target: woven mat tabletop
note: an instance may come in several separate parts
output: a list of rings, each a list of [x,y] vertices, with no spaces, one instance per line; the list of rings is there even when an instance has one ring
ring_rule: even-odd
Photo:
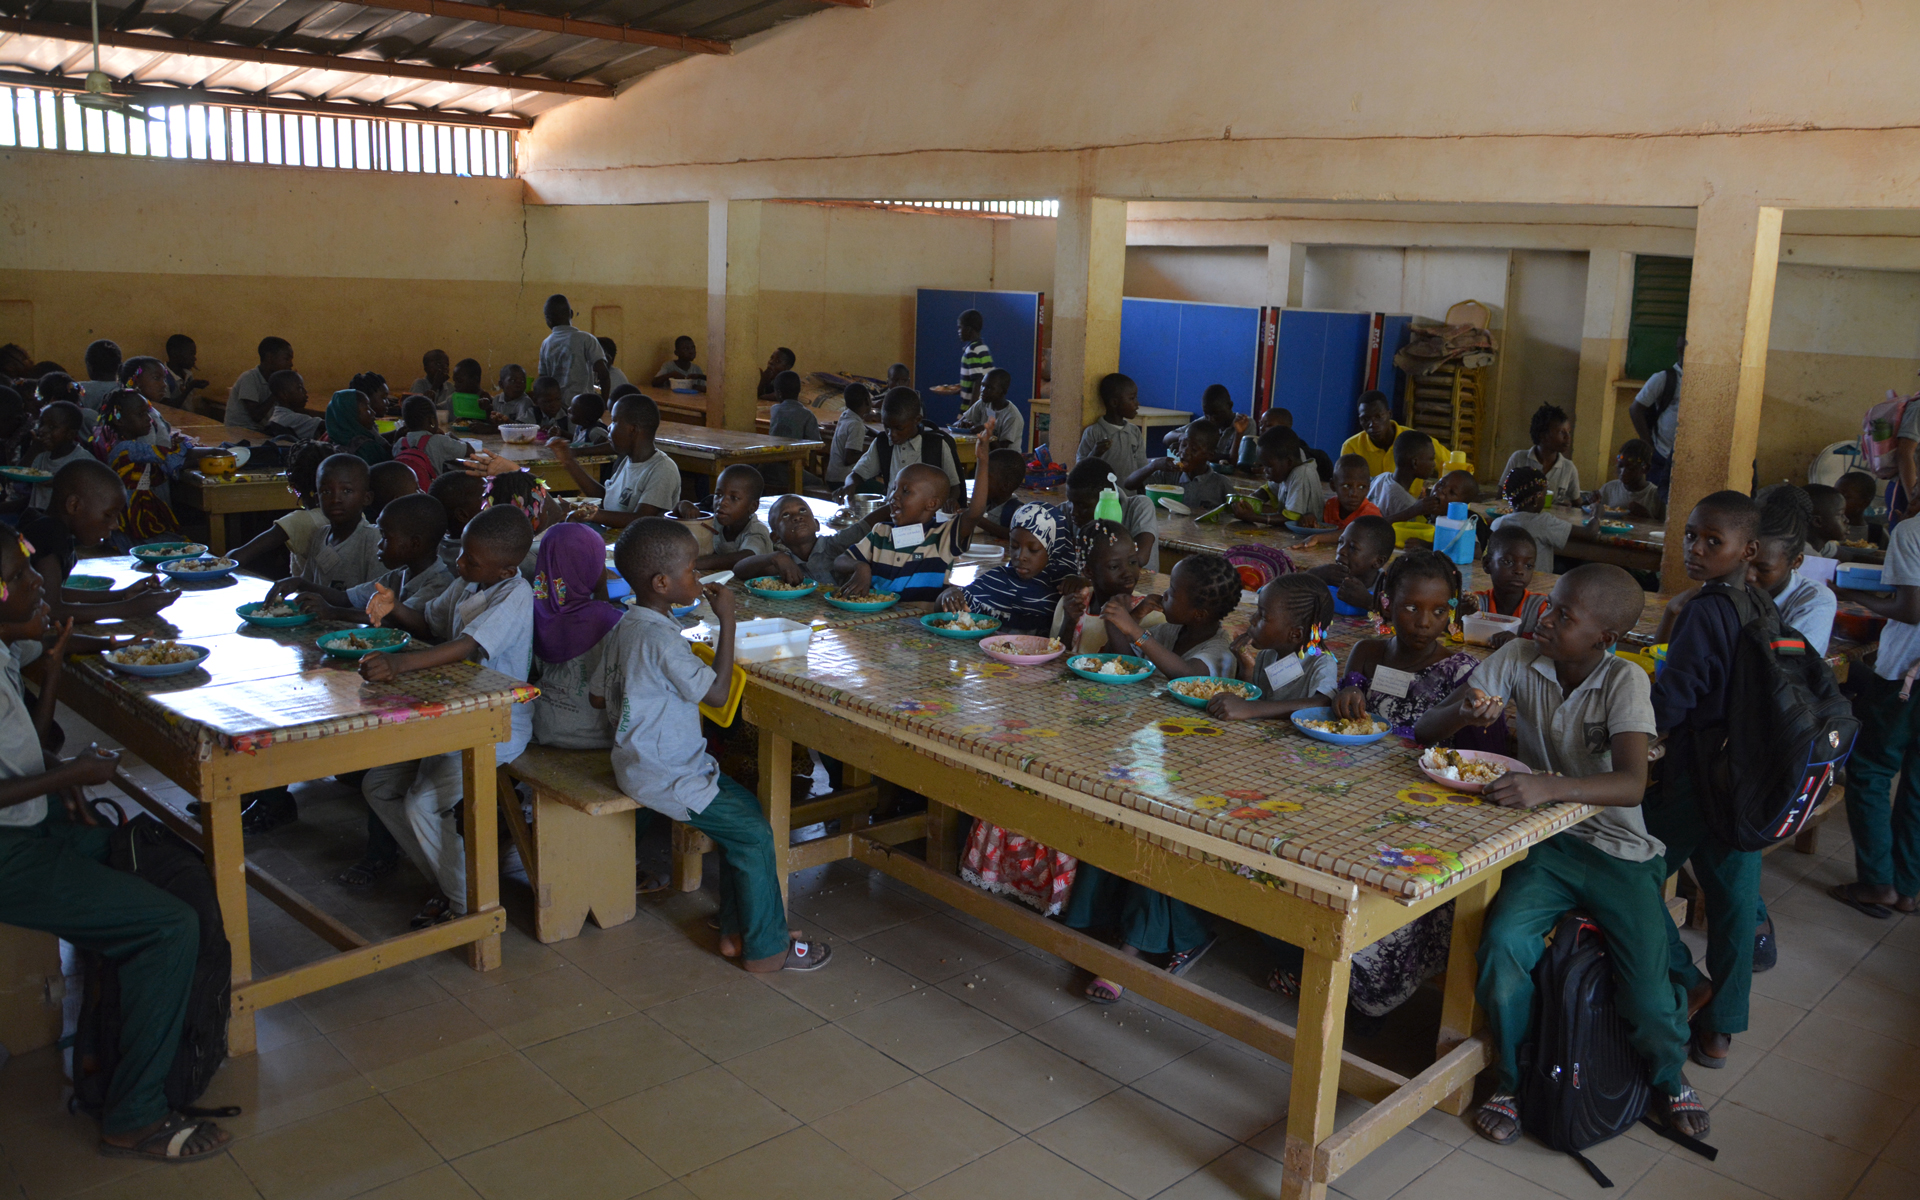
[[[1355,748],[1313,741],[1281,721],[1225,722],[1175,701],[1159,678],[1141,684],[1111,685],[1080,679],[1062,665],[1012,666],[989,659],[972,643],[934,637],[910,619],[816,632],[807,659],[748,664],[747,671],[817,703],[892,725],[999,765],[1010,782],[1029,775],[1139,813],[1136,831],[1151,838],[1160,822],[1173,822],[1231,846],[1248,847],[1412,902],[1572,824],[1591,810],[1558,804],[1532,812],[1503,809],[1434,786],[1415,766],[1417,751],[1397,738]]]

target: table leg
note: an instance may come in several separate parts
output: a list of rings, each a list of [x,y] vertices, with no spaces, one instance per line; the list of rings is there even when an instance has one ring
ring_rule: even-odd
[[[252,975],[245,854],[241,820],[242,801],[239,795],[216,795],[212,786],[203,786],[200,794],[208,798],[206,823],[203,829],[203,848],[207,867],[213,879],[232,958],[232,983],[237,986],[251,981]],[[229,1052],[235,1056],[252,1053],[256,1049],[255,1016],[251,1010],[231,1017],[228,1030]],[[211,782],[209,773],[202,772],[202,781]]]
[[[947,805],[929,799],[927,814],[926,858],[929,865],[935,869],[948,874],[957,872],[959,863],[958,830],[963,814]]]
[[[1487,872],[1473,885],[1462,890],[1456,898],[1436,1057],[1443,1057],[1472,1036],[1480,1020],[1475,994],[1478,972],[1476,952],[1481,940],[1486,912],[1498,887],[1499,872]],[[1436,1107],[1452,1115],[1461,1115],[1471,1103],[1474,1088],[1470,1080],[1467,1085],[1442,1100]]]
[[[209,511],[207,514],[209,527],[209,550],[216,555],[224,555],[227,547],[226,528],[226,513]]]
[[[1329,1183],[1312,1179],[1316,1147],[1332,1134],[1338,1089],[1351,964],[1350,958],[1332,959],[1308,950],[1302,967],[1297,1036],[1293,1059],[1282,1195],[1287,1200],[1327,1200]]]
[[[787,867],[788,848],[791,840],[792,774],[792,739],[762,727],[758,733],[759,795],[772,832],[777,854],[777,869],[783,910],[787,906],[789,874]]]
[[[463,798],[462,825],[467,871],[467,912],[476,913],[499,907],[499,873],[496,822],[497,774],[492,743],[462,751]],[[496,932],[466,946],[469,965],[480,972],[501,966],[501,936]]]

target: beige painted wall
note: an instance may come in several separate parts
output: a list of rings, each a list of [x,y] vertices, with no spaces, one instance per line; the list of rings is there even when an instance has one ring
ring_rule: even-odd
[[[1529,428],[1533,412],[1543,404],[1555,404],[1572,414],[1579,380],[1582,323],[1585,311],[1587,254],[1566,251],[1515,250],[1512,255],[1500,384],[1501,403],[1496,414],[1495,452],[1487,460],[1496,473],[1512,451],[1530,445]],[[1598,485],[1583,473],[1583,485],[1590,488]]]
[[[1130,245],[1126,257],[1125,296],[1258,307],[1267,303],[1268,253],[1266,246],[1166,246]]]

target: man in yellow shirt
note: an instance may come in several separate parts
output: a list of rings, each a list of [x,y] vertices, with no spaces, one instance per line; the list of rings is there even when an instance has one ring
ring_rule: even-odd
[[[1389,401],[1385,394],[1377,390],[1369,390],[1358,398],[1358,415],[1361,431],[1349,438],[1341,448],[1341,455],[1358,455],[1366,460],[1373,476],[1391,473],[1395,470],[1392,446],[1399,433],[1410,431],[1408,427],[1397,423],[1393,418]],[[1434,441],[1436,462],[1446,463],[1449,452],[1436,437]]]

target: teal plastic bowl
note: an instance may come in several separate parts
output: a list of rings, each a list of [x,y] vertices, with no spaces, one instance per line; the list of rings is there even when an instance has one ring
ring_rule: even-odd
[[[355,659],[376,651],[386,652],[404,650],[410,643],[410,636],[404,630],[368,627],[324,634],[316,641],[319,648],[328,655],[342,658]],[[370,642],[375,644],[360,646],[348,644],[355,639]]]
[[[844,599],[827,593],[823,598],[831,606],[849,611],[861,613],[872,613],[884,611],[893,607],[900,602],[900,596],[890,595],[881,599],[857,601]]]
[[[138,561],[150,565],[157,565],[164,562],[193,557],[207,553],[206,545],[182,541],[141,544],[132,547],[130,552]]]
[[[1167,695],[1179,702],[1192,707],[1204,709],[1210,701],[1187,696],[1175,688],[1177,684],[1209,682],[1231,684],[1247,693],[1240,698],[1247,700],[1260,700],[1264,694],[1258,686],[1248,682],[1217,677],[1190,677],[1170,682],[1166,690]]]
[[[114,582],[108,577],[86,575],[68,575],[63,583],[63,587],[89,591],[110,590]]]
[[[803,599],[814,595],[819,589],[819,585],[810,583],[800,588],[776,588],[761,586],[762,578],[745,581],[743,585],[749,594],[761,598],[772,600],[789,601]],[[764,577],[779,583],[777,577]]]
[[[967,630],[953,629],[951,623],[956,614],[942,612],[925,614],[920,619],[920,623],[932,632],[943,637],[966,640],[978,640],[999,632],[1003,623],[999,619],[989,617],[985,619],[994,621],[992,627]]]
[[[314,620],[313,614],[303,611],[291,615],[281,616],[270,616],[262,615],[261,611],[265,606],[264,601],[241,605],[236,608],[236,613],[251,625],[268,628],[283,628],[304,625]]]
[[[1326,707],[1296,710],[1289,718],[1297,731],[1312,739],[1338,745],[1366,745],[1382,740],[1391,732],[1390,728],[1370,735],[1345,735],[1335,734],[1306,727],[1302,722],[1308,720],[1328,721],[1334,719],[1333,709]]]
[[[1129,684],[1142,682],[1152,676],[1155,669],[1149,661],[1141,657],[1117,654],[1105,653],[1089,655],[1073,655],[1067,659],[1068,668],[1075,674],[1090,681],[1108,684]],[[1116,660],[1133,666],[1136,672],[1124,675],[1104,674],[1082,668],[1076,664],[1088,658],[1103,663]]]

